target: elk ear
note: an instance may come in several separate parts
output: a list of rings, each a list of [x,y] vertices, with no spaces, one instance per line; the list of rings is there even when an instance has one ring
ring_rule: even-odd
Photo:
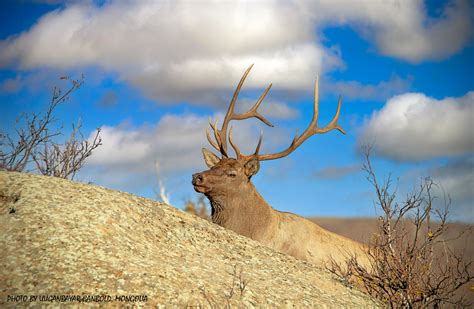
[[[207,149],[206,148],[202,148],[203,156],[204,156],[204,160],[206,164],[209,168],[211,168],[217,164],[220,160],[216,155]]]
[[[259,170],[259,160],[255,158],[253,158],[251,159],[245,163],[244,168],[245,174],[249,177],[250,177],[256,174]]]

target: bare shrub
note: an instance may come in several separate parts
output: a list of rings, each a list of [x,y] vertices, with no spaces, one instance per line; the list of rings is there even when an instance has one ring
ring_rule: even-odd
[[[448,227],[447,222],[450,200],[445,195],[442,209],[433,206],[435,199],[433,195],[434,183],[431,179],[425,179],[418,188],[414,189],[401,203],[398,202],[396,189],[392,191],[392,182],[390,177],[381,184],[377,178],[370,160],[370,146],[366,150],[366,162],[363,169],[367,174],[367,178],[375,190],[377,206],[381,208],[382,213],[378,221],[378,228],[371,239],[367,252],[370,263],[369,267],[362,266],[354,256],[350,256],[344,265],[337,263],[333,259],[327,268],[341,280],[347,284],[359,286],[369,294],[382,301],[392,308],[437,307],[445,305],[452,305],[460,307],[467,306],[465,295],[459,295],[458,290],[474,279],[472,272],[472,259],[463,253],[454,253],[447,245],[452,239],[445,239],[444,235]]]
[[[209,221],[211,220],[211,216],[209,212],[209,210],[206,204],[204,196],[200,196],[195,200],[188,200],[185,202],[185,206],[184,210],[187,212],[192,214]]]
[[[248,287],[249,280],[245,279],[243,275],[243,265],[239,268],[236,263],[233,267],[232,271],[229,273],[232,277],[232,282],[230,286],[228,287],[228,291],[225,296],[226,296],[226,302],[227,308],[231,308],[231,301],[235,295],[237,295],[238,292],[239,301],[240,299],[241,301],[244,296],[247,285]]]
[[[73,125],[72,132],[69,139],[63,145],[49,141],[43,142],[43,149],[38,151],[34,151],[32,156],[38,170],[42,175],[58,177],[73,180],[76,174],[83,166],[87,158],[91,155],[93,150],[102,145],[100,135],[100,128],[97,129],[94,138],[90,141],[85,139],[80,131],[81,125],[80,120],[77,125]]]
[[[234,264],[232,269],[229,274],[232,278],[230,285],[226,285],[226,291],[224,292],[225,306],[223,306],[223,303],[218,301],[215,297],[209,294],[204,287],[200,287],[201,293],[210,307],[211,308],[231,308],[238,304],[238,307],[244,307],[244,297],[248,285],[250,280],[245,278],[244,274],[244,267]]]
[[[92,151],[101,145],[100,130],[98,128],[95,136],[92,141],[85,140],[80,130],[82,124],[73,125],[71,136],[64,144],[56,144],[52,138],[62,134],[59,128],[52,129],[51,126],[56,120],[53,114],[58,105],[68,100],[71,93],[78,89],[83,84],[84,80],[83,76],[78,80],[74,80],[67,77],[61,77],[61,79],[70,81],[70,87],[64,92],[58,87],[54,87],[51,100],[44,114],[40,114],[32,113],[31,115],[23,114],[17,121],[17,125],[23,119],[24,125],[15,129],[17,137],[13,138],[7,134],[0,133],[0,169],[21,172],[25,171],[29,163],[34,162],[37,171],[43,175],[64,178],[73,179],[77,172],[84,165],[85,161],[92,153]]]

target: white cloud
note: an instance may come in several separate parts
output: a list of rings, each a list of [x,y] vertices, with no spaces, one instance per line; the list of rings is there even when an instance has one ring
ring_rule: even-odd
[[[72,68],[82,66],[97,65],[107,70],[119,73],[122,78],[141,88],[150,97],[168,101],[187,99],[199,100],[201,94],[233,88],[246,67],[252,63],[258,64],[247,81],[247,88],[260,87],[271,81],[285,89],[299,89],[310,85],[317,73],[340,65],[340,59],[332,51],[313,41],[312,24],[290,4],[266,2],[252,4],[221,2],[196,3],[190,2],[135,2],[112,2],[100,7],[89,5],[72,5],[63,10],[52,12],[46,15],[29,31],[0,43],[0,66],[6,66],[15,63],[25,69],[40,67]]]
[[[285,103],[273,100],[269,100],[265,99],[261,104],[258,110],[260,114],[269,119],[293,119],[299,116],[298,110],[291,107]],[[235,107],[235,111],[239,113],[245,112],[251,108],[256,102],[256,100],[251,100],[243,98],[238,101]]]
[[[355,173],[363,171],[362,170],[362,166],[359,164],[350,164],[352,165],[338,166],[331,166],[318,170],[314,171],[313,174],[314,177],[326,180],[331,179],[340,179]]]
[[[446,98],[442,100],[437,100],[418,93],[409,93],[394,97],[388,101],[380,111],[375,111],[365,125],[359,137],[359,144],[374,143],[374,149],[378,155],[398,160],[420,160],[438,157],[457,155],[474,152],[474,92],[470,92],[459,98]]]
[[[103,108],[110,108],[116,106],[118,102],[118,96],[116,92],[111,90],[108,90],[97,103],[97,105]]]
[[[453,199],[453,206],[458,208],[457,204],[467,204],[471,207],[465,207],[470,209],[470,215],[474,220],[474,210],[473,206],[474,198],[474,191],[471,189],[474,188],[474,156],[469,156],[465,157],[461,157],[451,161],[446,164],[433,167],[427,173],[433,178],[435,182],[439,183],[446,193],[450,195]]]
[[[380,50],[385,54],[411,61],[419,61],[446,57],[460,50],[470,38],[471,21],[467,1],[458,1],[446,7],[442,16],[436,19],[429,18],[421,1],[360,1],[355,5],[352,0],[327,1],[282,1],[245,2],[139,1],[107,2],[101,6],[86,2],[73,3],[60,10],[55,10],[42,17],[30,30],[0,42],[0,67],[17,66],[24,69],[41,68],[72,69],[87,66],[98,66],[107,71],[117,73],[121,78],[140,88],[149,97],[169,102],[188,100],[201,103],[215,104],[223,92],[234,88],[244,69],[251,63],[257,64],[247,82],[247,89],[260,88],[272,81],[276,89],[311,91],[315,75],[339,68],[343,65],[338,48],[324,47],[315,33],[330,24],[346,24],[354,27],[376,43]]]
[[[403,79],[398,76],[394,75],[387,81],[382,81],[374,85],[369,84],[365,85],[355,81],[348,81],[326,82],[323,83],[323,87],[329,90],[330,92],[340,94],[343,98],[347,98],[367,100],[385,100],[394,95],[406,92],[409,88],[412,82],[412,78],[407,78]]]
[[[89,164],[103,167],[108,166],[115,169],[123,169],[133,172],[146,172],[153,168],[155,161],[160,161],[161,171],[168,172],[172,170],[181,170],[197,166],[200,159],[199,152],[205,141],[204,131],[207,124],[206,119],[192,115],[188,116],[165,115],[156,125],[147,125],[137,128],[133,128],[126,124],[116,127],[102,127],[101,133],[103,145],[97,149],[91,157]]]
[[[424,9],[414,10],[419,14],[413,14],[413,18],[406,22],[403,20],[395,20],[382,26],[382,30],[376,33],[376,40],[379,47],[385,54],[416,62],[426,59],[441,59],[457,52],[471,39],[472,33],[472,23],[471,19],[472,9],[467,1],[454,1],[446,7],[440,19],[434,20],[420,14]],[[398,2],[399,3],[415,3],[414,1]],[[396,16],[400,10],[391,13]],[[412,11],[412,7],[408,6],[405,8]]]
[[[18,75],[14,78],[10,78],[5,80],[0,83],[0,92],[9,93],[14,93],[18,92],[21,87],[22,80],[20,75]]]
[[[444,163],[436,162],[429,167],[425,168],[416,168],[411,170],[401,177],[404,190],[402,191],[409,192],[413,187],[413,179],[423,179],[427,176],[434,181],[432,194],[435,198],[434,203],[434,207],[444,207],[445,197],[451,201],[449,208],[449,219],[473,223],[474,219],[474,192],[472,189],[474,186],[474,156],[470,155],[457,157]]]
[[[300,4],[312,17],[319,25],[332,24],[346,24],[351,25],[370,40],[374,41],[381,52],[386,55],[414,62],[418,62],[426,60],[446,58],[462,49],[472,38],[472,8],[467,0],[452,0],[441,10],[439,17],[434,18],[427,15],[427,9],[423,0],[404,1],[396,0],[377,1],[369,0],[362,0],[355,3],[351,0],[319,0],[315,1],[300,1]]]

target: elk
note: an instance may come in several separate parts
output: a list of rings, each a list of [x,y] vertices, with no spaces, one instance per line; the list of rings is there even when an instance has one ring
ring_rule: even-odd
[[[341,107],[341,97],[334,117],[326,127],[321,128],[317,127],[318,115],[318,79],[316,79],[314,91],[314,116],[309,126],[300,136],[296,135],[288,148],[280,152],[269,154],[260,154],[259,150],[262,143],[262,131],[254,153],[249,155],[242,154],[232,139],[232,129],[228,124],[233,120],[242,120],[255,117],[267,125],[273,127],[271,123],[257,111],[272,85],[268,86],[254,105],[247,112],[240,114],[235,113],[234,109],[238,96],[243,84],[253,65],[251,65],[244,73],[234,93],[230,103],[221,128],[209,121],[215,140],[212,139],[208,129],[205,133],[210,144],[221,154],[221,159],[206,148],[202,149],[205,163],[211,169],[192,175],[192,181],[195,191],[202,193],[210,200],[212,222],[259,242],[266,246],[278,251],[309,262],[318,266],[322,266],[331,258],[342,263],[349,254],[364,257],[364,250],[361,244],[326,230],[304,218],[292,213],[279,211],[272,208],[257,191],[250,178],[258,172],[261,161],[278,159],[289,155],[311,136],[337,130],[345,134],[344,130],[337,124]],[[227,144],[227,138],[235,153],[237,158],[231,158]]]

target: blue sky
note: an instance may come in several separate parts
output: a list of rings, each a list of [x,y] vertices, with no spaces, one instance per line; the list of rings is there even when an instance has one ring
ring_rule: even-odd
[[[263,127],[255,119],[233,123],[236,142],[248,152],[256,145],[260,128],[264,129],[263,154],[287,148],[296,130],[302,133],[312,118],[312,88],[316,76],[320,75],[320,127],[330,121],[336,109],[338,94],[344,98],[339,122],[348,135],[335,132],[314,136],[288,157],[275,161],[262,162],[260,172],[252,179],[258,190],[274,208],[307,216],[375,216],[373,191],[360,168],[364,160],[358,149],[367,142],[373,143],[373,163],[381,178],[393,173],[402,197],[429,175],[452,197],[451,213],[454,220],[474,222],[474,149],[473,8],[468,1],[244,1],[238,2],[190,1],[29,1],[2,1],[0,9],[0,68],[1,130],[11,133],[18,114],[41,111],[50,100],[52,86],[67,87],[67,82],[59,80],[60,76],[85,77],[85,84],[56,110],[56,117],[67,135],[71,123],[82,119],[84,135],[88,136],[101,126],[103,143],[76,179],[154,198],[158,189],[158,178],[165,185],[174,206],[181,207],[186,199],[197,198],[191,184],[191,174],[205,169],[200,148],[209,147],[204,134],[210,117],[221,121],[235,87],[246,68],[254,64],[237,103],[242,110],[252,104],[270,82],[273,86],[260,110],[276,127]]]

